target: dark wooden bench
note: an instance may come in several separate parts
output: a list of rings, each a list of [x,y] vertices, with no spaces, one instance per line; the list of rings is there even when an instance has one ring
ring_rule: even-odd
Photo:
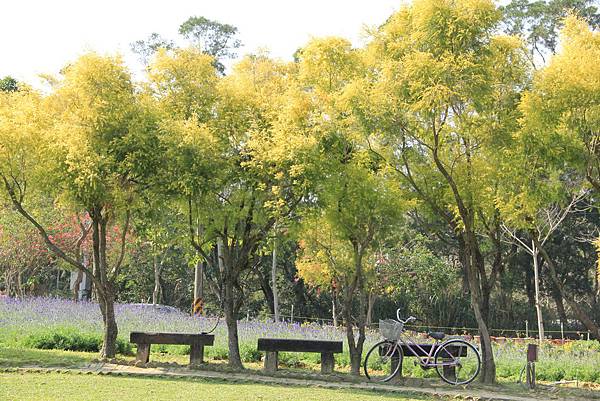
[[[431,351],[432,347],[435,347],[435,344],[419,344],[422,350],[415,345],[410,345],[417,355],[414,355],[413,353],[406,344],[402,344],[401,346],[404,358],[409,357],[426,357]],[[448,348],[453,356],[467,356],[467,346],[453,346]],[[399,356],[396,351],[396,355],[392,355],[392,369],[395,369],[396,364],[400,363],[400,368],[397,375],[402,376],[402,361],[399,360]],[[455,370],[455,366],[444,366],[443,369],[451,375],[454,375]],[[380,347],[379,351],[381,354],[382,350]],[[435,353],[435,348],[432,354],[433,356]]]
[[[157,333],[135,332],[130,332],[130,343],[137,343],[137,351],[136,360],[146,364],[149,360],[150,350],[151,344],[167,344],[190,345],[191,349],[190,354],[190,364],[203,364],[204,346],[212,346],[214,342],[214,335],[206,334],[167,333]]]
[[[278,368],[278,352],[315,352],[321,354],[321,372],[324,374],[329,374],[333,372],[334,368],[334,353],[341,353],[343,343],[339,341],[304,340],[296,339],[284,339],[258,338],[258,351],[265,351],[264,368],[268,372],[275,372]]]

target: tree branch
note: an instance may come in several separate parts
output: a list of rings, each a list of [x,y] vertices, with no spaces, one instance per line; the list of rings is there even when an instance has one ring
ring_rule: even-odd
[[[126,214],[124,228],[121,236],[120,251],[119,257],[112,271],[112,276],[113,276],[111,281],[116,280],[120,270],[122,263],[124,259],[126,244],[126,236],[129,229],[130,219],[130,211],[127,209]]]
[[[47,232],[39,222],[26,210],[24,208],[17,198],[14,190],[10,185],[5,175],[0,173],[1,176],[12,203],[16,210],[24,217],[35,227],[45,243],[54,254],[75,268],[87,274],[97,284],[97,288],[101,291],[98,279],[92,274],[92,272],[81,263],[70,256],[51,241]]]

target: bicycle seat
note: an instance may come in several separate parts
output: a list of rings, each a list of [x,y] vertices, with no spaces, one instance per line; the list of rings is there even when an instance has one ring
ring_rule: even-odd
[[[444,339],[445,335],[445,333],[441,332],[428,332],[428,336],[432,338],[438,340],[440,340]]]

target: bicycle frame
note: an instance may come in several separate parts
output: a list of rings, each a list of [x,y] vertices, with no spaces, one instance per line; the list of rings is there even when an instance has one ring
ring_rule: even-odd
[[[392,350],[390,356],[394,355],[397,351],[401,351],[397,349],[405,345],[412,355],[418,359],[419,365],[423,368],[429,368],[439,366],[453,366],[457,364],[453,361],[439,363],[431,362],[435,354],[435,353],[444,342],[437,340],[433,342],[429,353],[409,336],[405,336],[401,333]],[[418,352],[414,349],[417,349],[426,356],[420,356]]]
[[[444,382],[453,385],[465,385],[471,383],[481,371],[481,356],[475,345],[461,338],[454,337],[444,338],[444,334],[430,333],[431,343],[420,345],[410,336],[408,331],[404,330],[406,325],[417,320],[413,315],[405,319],[400,318],[400,308],[396,312],[396,325],[392,319],[381,320],[379,326],[380,332],[384,339],[373,345],[368,351],[363,364],[365,375],[369,380],[384,382],[391,380],[402,369],[402,361],[405,356],[417,358],[415,365],[419,364],[423,369],[433,368]]]

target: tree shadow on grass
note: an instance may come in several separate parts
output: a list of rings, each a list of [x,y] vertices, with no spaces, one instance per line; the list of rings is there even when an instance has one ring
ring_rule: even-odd
[[[79,367],[93,361],[98,355],[94,353],[72,352],[68,351],[50,350],[44,350],[21,348],[0,347],[0,366],[5,367],[28,367],[32,366],[45,367]]]

